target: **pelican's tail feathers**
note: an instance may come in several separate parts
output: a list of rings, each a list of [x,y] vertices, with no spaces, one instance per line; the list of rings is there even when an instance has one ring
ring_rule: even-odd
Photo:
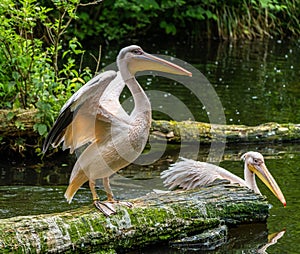
[[[69,185],[64,195],[68,202],[68,203],[72,203],[71,202],[74,196],[77,191],[84,183],[88,181],[88,178],[85,173],[81,170],[79,170],[77,174],[72,179],[72,180]]]

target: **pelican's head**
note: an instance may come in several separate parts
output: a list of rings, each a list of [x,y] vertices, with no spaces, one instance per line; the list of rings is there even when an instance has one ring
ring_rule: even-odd
[[[286,201],[280,189],[275,180],[267,168],[264,161],[263,155],[257,152],[253,152],[251,151],[246,153],[240,157],[244,160],[245,164],[245,168],[249,170],[252,174],[256,174],[264,183],[273,193],[281,202],[285,207],[286,205]]]
[[[160,71],[173,74],[189,76],[192,76],[192,73],[177,65],[163,59],[154,56],[147,53],[143,51],[141,47],[135,45],[131,45],[122,49],[117,57],[117,61],[118,67],[124,79],[134,76],[136,72],[141,71],[149,70]]]

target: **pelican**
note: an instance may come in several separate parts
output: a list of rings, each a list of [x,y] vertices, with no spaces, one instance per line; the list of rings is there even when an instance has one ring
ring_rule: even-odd
[[[263,155],[257,152],[250,151],[242,155],[241,159],[244,160],[244,180],[221,167],[208,163],[196,161],[190,159],[182,158],[182,160],[174,164],[167,170],[161,172],[161,178],[164,179],[164,185],[170,189],[178,187],[188,190],[204,186],[213,182],[218,179],[224,179],[228,180],[232,183],[236,183],[242,186],[248,187],[256,193],[261,194],[261,193],[257,186],[255,178],[255,173],[264,183],[280,201],[286,207],[286,201],[280,189],[275,180],[267,168],[265,164]]]
[[[76,92],[70,98],[63,106],[53,126],[49,132],[43,144],[44,154],[50,146],[56,147],[63,142],[63,149],[70,149],[70,154],[79,148],[85,148],[77,160],[71,173],[69,185],[65,193],[65,198],[70,203],[79,188],[88,180],[94,205],[107,216],[116,213],[113,203],[115,203],[109,181],[109,177],[135,160],[141,153],[144,148],[148,138],[151,121],[151,105],[144,91],[135,78],[135,74],[140,71],[151,70],[186,76],[193,76],[190,72],[172,63],[144,52],[140,46],[132,45],[122,49],[117,56],[117,64],[119,71],[106,71],[94,77]],[[119,102],[119,97],[126,84],[134,99],[134,109],[128,115]],[[100,202],[95,188],[96,179],[102,178],[104,188],[107,194],[107,202]]]

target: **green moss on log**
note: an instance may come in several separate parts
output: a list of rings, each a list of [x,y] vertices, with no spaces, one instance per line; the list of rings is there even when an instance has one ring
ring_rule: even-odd
[[[161,120],[159,121],[153,121],[151,131],[152,138],[158,140],[164,138],[173,143],[186,142],[199,142],[205,144],[213,142],[241,143],[242,142],[276,142],[299,140],[300,138],[300,124],[294,124],[290,123],[286,124],[272,123],[267,123],[256,126],[234,125],[220,125],[189,121],[178,122]]]

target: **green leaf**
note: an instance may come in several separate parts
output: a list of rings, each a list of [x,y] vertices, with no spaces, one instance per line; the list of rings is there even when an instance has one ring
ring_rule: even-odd
[[[22,121],[17,120],[16,122],[15,120],[15,125],[18,129],[23,130],[25,129],[25,127],[24,123],[20,122]]]
[[[162,21],[161,23],[160,21],[160,27],[165,29],[166,33],[169,34],[175,35],[177,31],[175,25],[171,23],[167,23],[166,21]]]
[[[21,107],[20,102],[17,98],[13,103],[13,109],[19,109]]]
[[[41,123],[36,123],[34,127],[35,130],[37,130],[40,136],[44,136],[45,133],[46,135],[47,130],[47,126],[45,124]]]
[[[8,112],[7,116],[6,116],[8,121],[12,120],[14,118],[15,114],[15,113],[11,111],[9,112]]]

